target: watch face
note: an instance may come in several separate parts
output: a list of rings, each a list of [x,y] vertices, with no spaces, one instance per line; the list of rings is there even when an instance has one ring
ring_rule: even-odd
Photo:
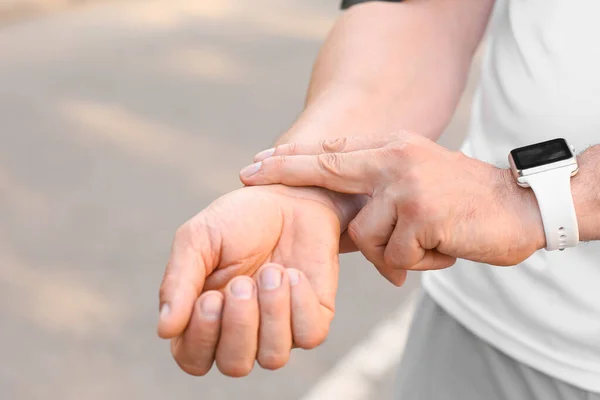
[[[560,138],[515,149],[511,151],[511,155],[518,170],[524,170],[561,161],[574,157],[565,139]]]

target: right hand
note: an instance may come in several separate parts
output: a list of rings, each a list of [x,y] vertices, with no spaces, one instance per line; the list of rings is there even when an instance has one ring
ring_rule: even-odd
[[[171,255],[160,290],[161,313],[158,328],[160,337],[172,339],[172,354],[181,368],[192,375],[204,375],[211,369],[214,359],[222,373],[231,376],[244,376],[250,372],[256,359],[264,368],[275,369],[286,365],[293,343],[300,348],[314,348],[325,339],[333,316],[338,272],[338,256],[340,233],[358,210],[351,202],[334,203],[326,190],[312,188],[295,188],[276,185],[267,187],[250,187],[239,189],[220,198],[183,225],[176,234]],[[269,282],[261,281],[267,268],[276,277]]]
[[[281,146],[268,158],[243,169],[240,176],[245,185],[283,184],[293,186],[317,186],[342,193],[368,195],[370,200],[349,225],[348,230],[359,249],[385,276],[394,271],[443,269],[452,266],[458,258],[494,265],[517,265],[545,245],[542,222],[533,192],[520,189],[509,171],[447,149],[420,135],[409,132],[401,132],[379,137],[343,138],[330,143],[292,144]],[[323,151],[335,143],[339,144],[338,152]]]

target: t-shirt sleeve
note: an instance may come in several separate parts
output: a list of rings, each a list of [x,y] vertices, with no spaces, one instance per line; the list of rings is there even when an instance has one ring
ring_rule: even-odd
[[[401,2],[404,0],[342,0],[341,9],[346,9],[354,5],[371,1],[377,1],[396,2]]]

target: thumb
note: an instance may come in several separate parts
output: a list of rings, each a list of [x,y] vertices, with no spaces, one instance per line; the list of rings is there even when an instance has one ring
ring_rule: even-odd
[[[340,254],[346,253],[350,253],[354,252],[359,251],[359,250],[357,246],[354,242],[349,235],[347,231],[343,232],[340,238],[339,251]]]
[[[160,311],[157,331],[159,336],[166,339],[175,337],[183,333],[190,319],[194,305],[203,289],[207,269],[213,270],[211,265],[207,267],[206,262],[214,257],[206,257],[206,252],[194,245],[196,243],[210,244],[210,241],[205,229],[192,229],[192,222],[188,221],[177,230],[173,244],[170,258],[159,290],[160,306]],[[207,237],[197,237],[205,234]]]

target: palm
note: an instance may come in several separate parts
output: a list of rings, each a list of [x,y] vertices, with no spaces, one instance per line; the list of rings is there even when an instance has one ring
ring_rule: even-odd
[[[247,187],[230,193],[220,198],[195,217],[192,223],[195,231],[205,231],[201,236],[208,237],[210,242],[199,247],[207,250],[201,254],[208,269],[204,290],[219,289],[225,286],[229,280],[238,275],[253,275],[265,262],[275,262],[287,267],[291,267],[301,270],[307,277],[325,309],[333,310],[334,300],[337,284],[338,262],[338,251],[340,232],[340,223],[334,210],[305,189],[300,189],[277,186],[267,187]]]

